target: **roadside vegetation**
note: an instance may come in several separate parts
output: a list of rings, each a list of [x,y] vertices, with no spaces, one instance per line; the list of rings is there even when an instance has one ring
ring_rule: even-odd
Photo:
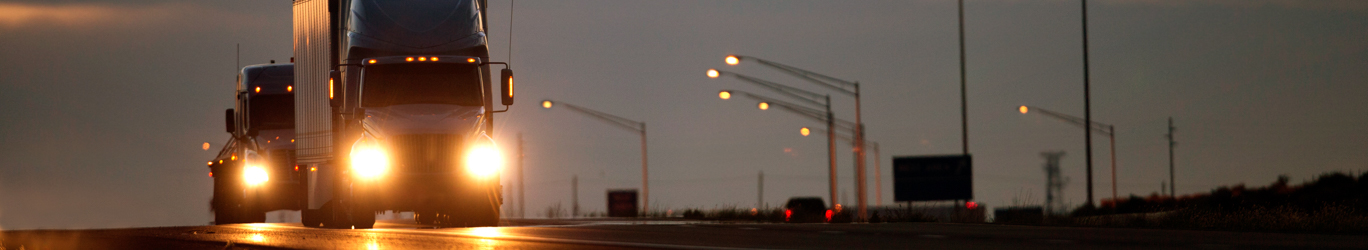
[[[1176,197],[1153,194],[1147,197],[1134,196],[1120,200],[1104,200],[1097,208],[1084,206],[1076,209],[1067,216],[1050,217],[1040,223],[1047,224],[1089,226],[1226,230],[1294,232],[1343,233],[1363,234],[1368,232],[1368,174],[1362,174],[1356,177],[1351,174],[1337,172],[1324,174],[1311,181],[1298,185],[1289,185],[1288,177],[1282,175],[1273,183],[1260,187],[1247,187],[1243,184],[1232,186],[1222,186],[1209,192]]]

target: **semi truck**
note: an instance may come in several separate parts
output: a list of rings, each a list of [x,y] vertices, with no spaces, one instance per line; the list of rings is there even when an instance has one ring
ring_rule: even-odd
[[[493,138],[493,117],[513,103],[513,75],[508,63],[490,62],[484,0],[426,1],[337,0],[294,0],[293,5],[293,43],[295,56],[297,163],[306,170],[307,187],[301,217],[304,226],[336,228],[372,228],[377,212],[412,212],[418,223],[451,226],[497,226],[502,197],[499,179],[503,157]],[[491,71],[501,65],[497,87]],[[496,97],[504,109],[495,110]]]
[[[303,208],[305,191],[307,186],[305,176],[295,164],[294,68],[292,64],[263,64],[244,67],[239,72],[235,92],[235,107],[225,111],[225,128],[231,137],[215,158],[208,163],[214,189],[210,204],[215,217],[215,224],[252,223],[265,221],[265,212],[277,210],[298,210]]]

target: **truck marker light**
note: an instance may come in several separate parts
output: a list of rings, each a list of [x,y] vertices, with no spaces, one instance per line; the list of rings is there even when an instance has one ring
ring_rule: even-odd
[[[261,91],[261,87],[257,86],[259,87],[255,87],[255,91],[256,93],[260,93]]]
[[[214,165],[213,164],[213,161],[209,161],[208,164],[210,166]]]
[[[330,78],[329,81],[328,89],[328,94],[329,100],[335,99],[334,98],[334,79]],[[371,60],[371,63],[374,63],[374,60]]]
[[[297,165],[295,166],[294,167],[294,171],[299,171],[299,166]]]
[[[219,163],[222,164],[223,162],[223,160],[219,160]]]
[[[234,154],[232,154],[230,160],[234,160],[235,162],[236,158],[236,155]]]
[[[435,61],[434,62],[438,61],[438,57],[431,57],[431,61]]]
[[[425,57],[419,57],[418,60],[421,61],[427,61],[427,58]]]
[[[287,85],[287,92],[292,92],[293,88],[292,85]]]
[[[295,142],[295,139],[291,139],[290,142],[293,143]]]
[[[368,62],[368,63],[373,64],[377,63],[377,60],[373,59],[370,59]]]
[[[313,172],[317,170],[316,167],[310,167],[310,171]]]
[[[514,80],[512,76],[509,76],[508,80],[509,84],[509,91],[508,95],[509,97],[513,97],[514,95]]]
[[[473,58],[468,58],[467,61],[469,63],[474,63],[475,61],[475,59]]]
[[[208,175],[209,177],[213,177],[213,172],[209,172]]]
[[[406,57],[405,61],[406,60],[407,62],[411,62],[415,59],[412,57]]]

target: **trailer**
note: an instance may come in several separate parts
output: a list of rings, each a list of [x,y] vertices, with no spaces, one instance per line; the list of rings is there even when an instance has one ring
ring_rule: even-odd
[[[506,111],[513,102],[512,72],[507,63],[489,61],[483,0],[440,1],[294,0],[293,38],[297,89],[295,112],[298,141],[297,163],[307,168],[307,188],[302,220],[306,227],[371,228],[377,213],[387,211],[412,211],[418,223],[451,226],[497,226],[502,199],[500,180],[503,157],[493,138],[493,114]],[[493,89],[493,65],[501,65],[499,90]],[[505,110],[495,110],[495,95]]]

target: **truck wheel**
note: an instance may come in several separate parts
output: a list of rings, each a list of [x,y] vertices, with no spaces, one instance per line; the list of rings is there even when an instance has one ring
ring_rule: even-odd
[[[321,209],[301,209],[301,222],[303,226],[308,227],[317,228],[322,226],[323,210]]]
[[[254,207],[245,206],[240,208],[241,214],[240,218],[242,223],[262,223],[266,222],[266,212]]]
[[[222,225],[240,223],[235,217],[231,209],[225,208],[215,208],[214,212],[215,218],[215,225]]]
[[[375,216],[375,212],[371,210],[362,210],[358,209],[352,211],[352,222],[355,229],[368,229],[373,228],[376,220]]]

